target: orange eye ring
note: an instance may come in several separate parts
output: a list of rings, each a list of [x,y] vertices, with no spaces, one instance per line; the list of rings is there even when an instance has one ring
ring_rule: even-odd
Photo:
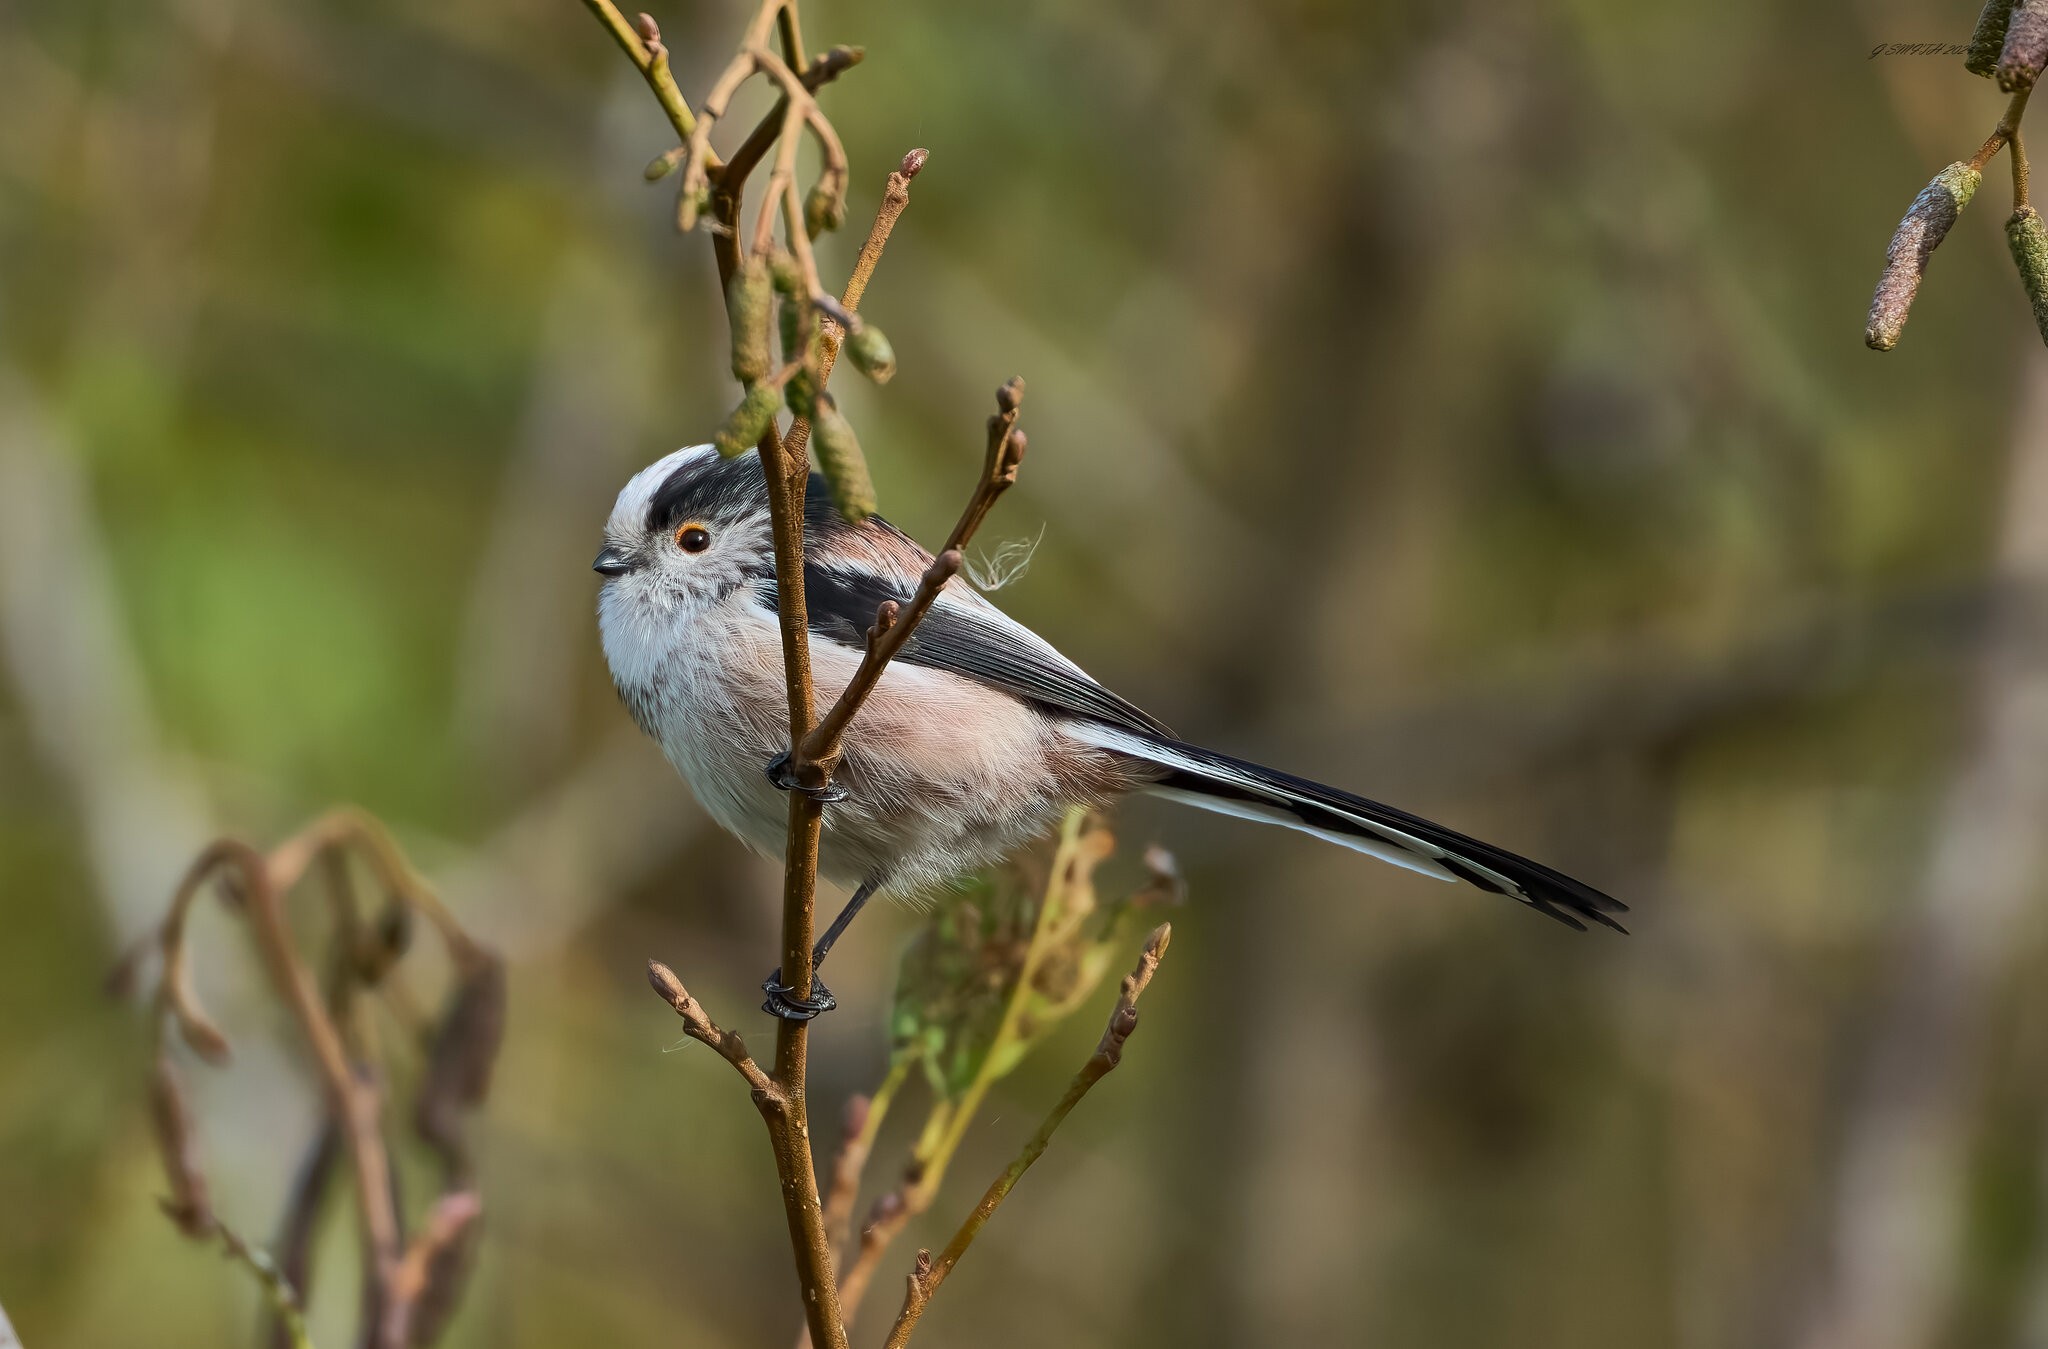
[[[676,531],[675,538],[678,547],[687,553],[700,553],[708,549],[711,543],[710,533],[701,523],[691,522],[682,526]]]

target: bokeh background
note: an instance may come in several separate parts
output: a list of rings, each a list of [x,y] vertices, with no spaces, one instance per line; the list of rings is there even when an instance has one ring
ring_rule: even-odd
[[[990,536],[1043,540],[1003,604],[1186,735],[1395,801],[1552,862],[1633,902],[1633,937],[1585,936],[1302,838],[1156,807],[1121,816],[1127,855],[1156,839],[1179,853],[1192,891],[1127,1065],[1081,1108],[937,1301],[923,1337],[973,1345],[1976,1346],[2048,1343],[2048,948],[2040,841],[2048,821],[2048,659],[2034,621],[2048,574],[2048,367],[2003,249],[2003,159],[1942,251],[1899,351],[1866,352],[1861,322],[1889,230],[1922,182],[1982,140],[2003,102],[1951,57],[1868,58],[1874,44],[1962,41],[1974,14],[1962,4],[1013,3],[815,2],[806,37],[869,52],[825,97],[855,163],[850,229],[823,251],[841,277],[891,164],[914,144],[933,153],[866,303],[903,358],[886,391],[840,381],[892,518],[929,539],[952,520],[996,382],[1027,376],[1032,459]],[[595,640],[590,559],[612,493],[640,464],[706,434],[732,398],[708,248],[671,233],[670,194],[639,175],[671,136],[642,84],[574,1],[14,0],[0,8],[0,1297],[29,1348],[247,1343],[256,1317],[250,1280],[162,1220],[144,1107],[145,1017],[101,981],[209,835],[270,841],[340,799],[375,810],[513,970],[511,1031],[482,1139],[488,1239],[454,1346],[785,1344],[796,1323],[784,1228],[757,1119],[734,1081],[644,988],[642,961],[669,959],[717,1015],[757,1033],[754,983],[772,961],[775,869],[718,836],[614,701]],[[311,1086],[239,932],[210,910],[199,931],[203,983],[240,1049],[199,1091],[223,1211],[261,1235],[311,1123]],[[855,1340],[876,1343],[912,1246],[939,1243],[1093,1043],[1095,1009],[1000,1088],[938,1207],[901,1246]],[[892,962],[913,918],[864,919],[833,961],[842,1009],[815,1038],[816,1120],[881,1073]],[[745,18],[725,2],[659,10],[686,94],[703,91]],[[347,1342],[349,1234],[328,1233],[315,1338]]]

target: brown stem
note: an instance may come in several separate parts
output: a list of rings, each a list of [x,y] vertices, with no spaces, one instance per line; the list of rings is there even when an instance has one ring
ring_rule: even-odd
[[[658,961],[649,961],[647,972],[650,984],[673,1008],[683,1021],[688,1035],[711,1048],[734,1067],[756,1092],[773,1093],[778,1088],[750,1057],[740,1034],[719,1028],[708,1016],[669,967]]]
[[[2026,209],[2030,206],[2029,193],[2029,167],[2019,130],[2015,126],[2010,139],[2012,180],[2015,212]]]
[[[845,311],[856,311],[898,218],[909,202],[908,185],[929,159],[929,151],[919,147],[908,152],[886,181],[883,198],[868,236],[862,246],[840,301]],[[833,322],[825,324],[818,382],[820,390],[827,386],[844,336],[841,324]],[[805,447],[810,431],[809,421],[798,417],[784,439],[797,451]]]
[[[1980,172],[1995,154],[2017,135],[2031,91],[2030,87],[2019,90],[2012,96],[2004,113],[1991,134],[1969,162],[1969,168]]]
[[[367,1262],[374,1271],[378,1296],[371,1323],[387,1327],[394,1300],[394,1280],[402,1251],[402,1233],[392,1195],[390,1163],[379,1128],[382,1092],[352,1071],[344,1045],[307,968],[298,957],[284,919],[281,896],[296,883],[313,853],[285,848],[269,860],[242,844],[225,841],[216,845],[221,862],[239,872],[252,928],[267,970],[312,1049],[330,1114],[338,1121],[350,1158]],[[380,1349],[401,1349],[401,1345],[381,1335],[372,1341]]]
[[[963,548],[972,538],[998,497],[1014,483],[1026,445],[1025,436],[1015,428],[1023,394],[1022,379],[1012,379],[997,391],[998,412],[989,419],[986,451],[981,477],[943,549],[927,567],[907,608],[890,601],[879,607],[874,626],[869,629],[862,662],[828,713],[799,745],[791,766],[799,783],[822,788],[836,767],[847,727],[878,683],[889,661],[900,651],[961,565]]]
[[[783,3],[777,11],[777,27],[785,62],[793,69],[802,70],[807,63],[801,36],[800,23],[795,4]]]
[[[382,1327],[383,1343],[397,1349],[403,1349],[412,1342],[412,1312],[428,1292],[435,1270],[442,1265],[444,1255],[454,1249],[481,1213],[481,1199],[472,1191],[463,1190],[441,1195],[430,1211],[417,1236],[407,1246],[392,1275],[392,1291]]]
[[[739,51],[707,93],[695,122],[685,140],[685,153],[678,202],[678,227],[686,232],[695,226],[699,197],[711,189],[718,162],[709,145],[711,130],[723,115],[733,94],[752,75],[759,72],[779,84],[793,111],[799,112],[819,143],[824,163],[820,181],[842,196],[847,173],[845,152],[835,129],[823,115],[804,80],[765,44],[781,0],[767,0],[750,26]],[[727,192],[737,198],[737,182]]]
[[[721,287],[727,285],[739,262],[739,216],[746,180],[780,135],[790,106],[784,97],[765,115],[727,163],[710,174],[712,215],[719,228],[713,232],[714,252],[719,268]],[[804,88],[813,92],[862,60],[865,53],[859,48],[838,46],[827,53],[803,72]]]
[[[1162,924],[1148,937],[1134,971],[1123,980],[1117,1003],[1095,1052],[1079,1070],[1063,1096],[1005,1172],[993,1182],[935,1262],[927,1251],[920,1251],[912,1273],[907,1277],[905,1300],[886,1342],[886,1349],[903,1349],[934,1294],[1025,1172],[1044,1153],[1054,1132],[1094,1084],[1120,1064],[1123,1048],[1138,1022],[1137,1001],[1148,985],[1170,941],[1170,924]]]

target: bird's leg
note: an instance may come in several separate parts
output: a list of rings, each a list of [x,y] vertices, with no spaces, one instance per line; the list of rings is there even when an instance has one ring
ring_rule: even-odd
[[[878,887],[879,882],[871,880],[860,886],[832,922],[813,948],[812,997],[801,1000],[791,997],[792,990],[781,982],[781,972],[779,967],[763,981],[762,987],[767,996],[762,1009],[785,1020],[807,1021],[837,1006],[836,999],[817,974],[830,949]]]
[[[803,785],[796,778],[791,768],[791,754],[785,751],[766,766],[765,772],[770,782],[781,790],[799,792],[823,804],[831,804],[846,801],[850,795],[847,789],[829,781],[825,786],[814,788]]]

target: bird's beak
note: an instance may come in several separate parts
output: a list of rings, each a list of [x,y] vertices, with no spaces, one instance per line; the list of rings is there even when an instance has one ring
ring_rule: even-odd
[[[618,545],[607,544],[600,550],[592,564],[593,570],[608,577],[620,576],[637,568],[639,560],[631,551]]]

